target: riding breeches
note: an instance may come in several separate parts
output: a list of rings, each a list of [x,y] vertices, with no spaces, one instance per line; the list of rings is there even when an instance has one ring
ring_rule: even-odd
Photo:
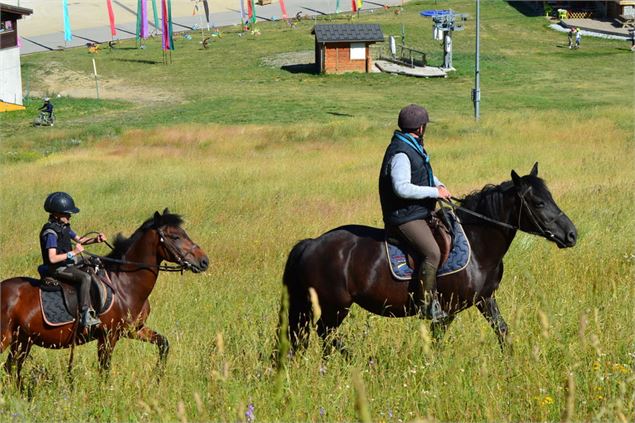
[[[395,228],[402,238],[406,239],[424,258],[425,262],[437,268],[439,265],[441,253],[438,245],[427,222],[422,219],[407,222],[396,227]]]
[[[91,275],[81,270],[74,266],[69,266],[67,267],[61,267],[52,271],[53,277],[59,278],[65,281],[74,283],[78,285],[80,308],[82,311],[90,307],[91,301],[90,297],[91,279]]]

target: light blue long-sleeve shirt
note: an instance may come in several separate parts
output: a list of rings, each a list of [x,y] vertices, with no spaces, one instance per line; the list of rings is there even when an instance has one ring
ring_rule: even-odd
[[[394,191],[399,197],[407,199],[439,198],[438,186],[443,186],[443,183],[434,175],[434,187],[420,186],[411,183],[411,165],[410,161],[405,153],[396,153],[392,159],[390,164],[391,168],[391,175],[392,187]]]

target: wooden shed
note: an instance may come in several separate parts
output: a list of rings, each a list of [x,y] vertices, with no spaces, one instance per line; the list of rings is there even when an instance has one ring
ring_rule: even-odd
[[[372,60],[370,56],[370,45],[385,40],[379,24],[317,24],[312,31],[315,36],[315,57],[317,70],[321,73],[369,72],[372,67]]]
[[[22,89],[20,59],[20,54],[18,42],[18,36],[17,21],[23,17],[32,14],[32,10],[2,3],[0,3],[0,111],[22,109]]]

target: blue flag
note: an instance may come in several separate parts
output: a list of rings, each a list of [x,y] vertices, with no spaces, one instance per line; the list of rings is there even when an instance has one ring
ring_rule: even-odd
[[[70,19],[68,11],[68,1],[66,0],[62,0],[63,13],[64,33],[64,40],[67,41],[71,41],[72,39],[72,34],[70,24]]]

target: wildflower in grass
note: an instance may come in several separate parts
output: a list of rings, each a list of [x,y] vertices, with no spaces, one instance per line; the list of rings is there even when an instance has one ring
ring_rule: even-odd
[[[543,395],[545,396],[535,396],[534,398],[539,405],[542,406],[547,406],[552,405],[554,402],[554,398],[548,395]]]
[[[601,367],[601,363],[600,362],[596,360],[597,361],[594,361],[593,365],[593,369],[594,371],[598,371]]]
[[[324,407],[320,406],[319,409],[319,413],[321,417],[324,417],[326,414],[326,409],[325,411]]]
[[[550,405],[554,403],[554,399],[550,396],[548,396],[548,395],[544,397],[542,401],[542,405]]]
[[[255,421],[255,415],[254,410],[255,412],[255,407],[253,403],[249,403],[248,407],[245,413],[246,421],[249,423],[251,423]]]
[[[612,368],[614,372],[618,372],[624,374],[629,374],[631,371],[631,369],[619,363],[614,363],[612,367]]]

